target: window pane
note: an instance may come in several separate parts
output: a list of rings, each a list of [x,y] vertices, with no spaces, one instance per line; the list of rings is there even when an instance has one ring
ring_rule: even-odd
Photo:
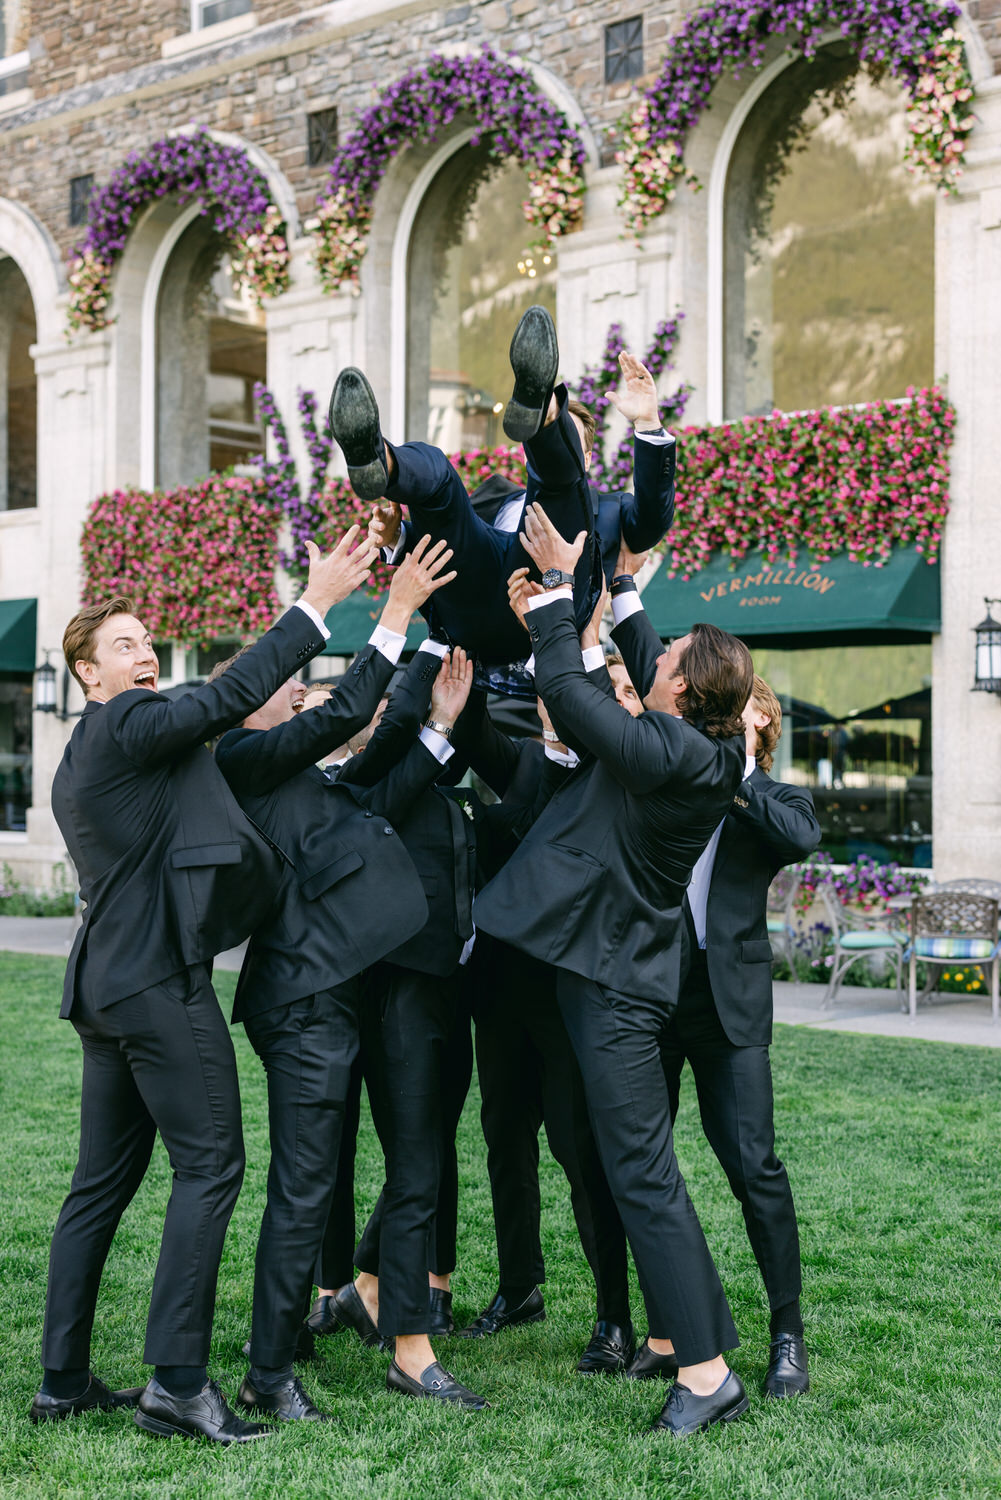
[[[26,827],[26,810],[31,804],[32,774],[32,679],[13,674],[0,674],[0,831],[24,831]]]
[[[36,319],[29,287],[19,267],[10,259],[0,259],[0,511],[35,507],[37,503],[37,386],[34,364],[30,351],[37,338]]]
[[[252,8],[252,0],[206,0],[199,8],[199,26],[204,27],[250,12]]]

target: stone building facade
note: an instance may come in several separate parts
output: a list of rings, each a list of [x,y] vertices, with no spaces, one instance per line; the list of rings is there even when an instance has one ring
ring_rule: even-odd
[[[608,131],[658,71],[668,41],[693,5],[642,0],[336,0],[312,7],[303,0],[168,0],[126,0],[114,9],[89,0],[5,0],[7,64],[0,63],[0,362],[8,361],[0,413],[5,446],[35,454],[34,505],[7,496],[0,509],[0,625],[4,602],[37,600],[36,655],[56,649],[80,588],[79,534],[90,501],[112,487],[167,482],[171,444],[182,469],[191,433],[174,415],[191,349],[170,345],[169,280],[202,254],[194,213],[165,198],[150,206],[134,227],[115,275],[112,325],[66,338],[67,264],[89,181],[103,185],[130,152],[193,123],[243,146],[264,174],[292,232],[292,285],[258,317],[235,311],[229,319],[248,371],[257,359],[278,402],[290,413],[299,387],[325,394],[338,367],[354,362],[371,371],[390,432],[403,433],[414,416],[406,364],[428,318],[415,282],[422,205],[448,162],[467,149],[473,122],[461,117],[434,143],[397,154],[379,189],[359,294],[324,295],[312,261],[307,225],[328,173],[323,161],[310,165],[310,115],[344,136],[390,81],[433,52],[468,52],[484,44],[514,57],[579,129],[589,154],[583,227],[561,242],[552,285],[565,370],[575,371],[597,358],[610,322],[640,347],[659,318],[685,310],[680,371],[693,388],[685,420],[717,422],[726,418],[724,222],[728,167],[760,88],[761,69],[721,81],[685,152],[707,191],[682,196],[637,244],[624,238],[616,200],[620,177]],[[1001,593],[1000,427],[993,400],[1001,369],[1001,0],[964,5],[963,35],[977,90],[976,120],[959,194],[934,205],[934,372],[958,410],[950,513],[943,556],[941,629],[932,640],[935,874],[1001,876],[1001,784],[995,770],[1001,735],[1001,704],[972,692],[972,629],[983,613],[983,597]],[[48,787],[73,720],[36,712],[31,717],[32,793],[26,816],[0,832],[0,858],[40,884],[63,853],[48,807]],[[608,81],[609,27],[640,22],[627,78]],[[770,77],[779,80],[788,61],[777,42],[765,58]],[[220,284],[213,316],[223,333],[228,292]],[[26,388],[35,395],[31,423],[18,416]],[[523,226],[511,230],[515,252],[526,237]]]

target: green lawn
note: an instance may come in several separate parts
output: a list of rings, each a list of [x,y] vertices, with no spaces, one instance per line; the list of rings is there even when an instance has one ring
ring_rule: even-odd
[[[800,1213],[813,1389],[805,1399],[765,1405],[757,1391],[767,1363],[767,1313],[737,1207],[698,1131],[692,1090],[684,1094],[679,1144],[682,1163],[745,1341],[732,1360],[752,1394],[752,1411],[738,1423],[684,1443],[646,1435],[663,1395],[661,1387],[573,1374],[593,1314],[563,1178],[547,1155],[543,1165],[548,1320],[477,1345],[442,1342],[442,1361],[492,1400],[488,1413],[468,1414],[389,1396],[382,1385],[387,1359],[345,1333],[322,1343],[320,1361],[304,1371],[309,1392],[338,1416],[337,1425],[287,1430],[245,1452],[145,1437],[125,1413],[102,1414],[34,1429],[26,1413],[36,1386],[48,1238],[75,1162],[80,1052],[73,1028],[57,1020],[61,961],[0,954],[2,1273],[3,1378],[0,1384],[0,1494],[5,1496],[284,1497],[539,1497],[753,1497],[998,1496],[1001,1491],[1001,1430],[998,1135],[1001,1051],[780,1028],[774,1049],[780,1149],[789,1167]],[[123,1222],[106,1271],[93,1351],[93,1367],[115,1384],[140,1384],[144,1320],[168,1180],[166,1160],[158,1147],[152,1170]],[[229,1234],[220,1285],[211,1370],[233,1396],[244,1372],[239,1349],[248,1331],[253,1259],[267,1159],[263,1074],[239,1032],[249,1170]],[[496,1265],[482,1141],[472,1098],[461,1124],[460,1271],[454,1282],[459,1317],[477,1313],[496,1288]],[[378,1190],[380,1166],[370,1127],[362,1126],[359,1220]],[[232,975],[219,983],[224,1006],[232,996]]]

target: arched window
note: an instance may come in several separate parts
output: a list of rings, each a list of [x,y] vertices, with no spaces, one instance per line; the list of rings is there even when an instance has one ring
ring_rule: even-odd
[[[254,382],[266,380],[266,339],[263,313],[235,289],[217,235],[199,217],[184,231],[172,251],[159,285],[156,321],[156,484],[167,488],[247,460],[263,450],[263,432],[255,417],[252,393]]]
[[[795,410],[903,396],[908,386],[933,382],[934,288],[934,188],[904,167],[906,98],[892,79],[876,83],[857,71],[857,60],[843,43],[823,48],[813,62],[800,60],[785,68],[755,104],[731,153],[726,182],[724,237],[724,417],[731,418],[778,409]],[[849,96],[842,100],[836,91],[854,78]]]
[[[526,175],[516,164],[491,164],[483,147],[457,150],[436,175],[415,218],[408,254],[408,337],[406,429],[408,437],[430,441],[450,451],[468,447],[491,446],[504,441],[499,419],[510,393],[511,376],[508,353],[511,334],[523,310],[537,302],[555,314],[556,292],[555,250],[547,257],[525,249],[532,235],[520,208],[529,191]]]
[[[37,338],[35,309],[27,281],[15,260],[0,257],[0,511],[33,508],[37,503],[37,396],[34,363],[30,350]]]

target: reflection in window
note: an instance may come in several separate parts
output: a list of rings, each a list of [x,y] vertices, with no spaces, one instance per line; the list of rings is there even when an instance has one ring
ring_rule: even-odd
[[[37,391],[34,362],[30,351],[37,338],[34,306],[26,279],[14,260],[3,257],[0,261],[0,511],[31,508],[37,505]]]
[[[915,643],[895,646],[835,646],[808,650],[754,649],[755,668],[778,694],[783,707],[783,733],[772,774],[779,779],[810,787],[823,831],[822,847],[837,861],[849,861],[866,852],[879,860],[928,867],[931,863],[932,762],[931,757],[931,645]]]
[[[814,64],[799,62],[784,71],[751,112],[732,156],[727,180],[725,309],[726,417],[902,397],[909,385],[928,385],[933,379],[934,189],[903,166],[907,105],[901,88],[890,80],[877,85],[859,73],[847,103],[831,105],[832,94],[857,66],[838,45],[825,50]]]
[[[533,254],[530,266],[524,250],[531,233],[520,207],[529,192],[525,173],[514,164],[492,169],[483,149],[465,148],[445,164],[426,195],[414,225],[409,254],[408,434],[442,446],[446,451],[504,443],[500,417],[510,394],[511,376],[508,353],[511,336],[521,314],[535,302],[556,313],[556,258]]]
[[[29,674],[0,673],[0,831],[24,831],[26,827],[26,810],[31,804],[32,776],[32,681]]]

